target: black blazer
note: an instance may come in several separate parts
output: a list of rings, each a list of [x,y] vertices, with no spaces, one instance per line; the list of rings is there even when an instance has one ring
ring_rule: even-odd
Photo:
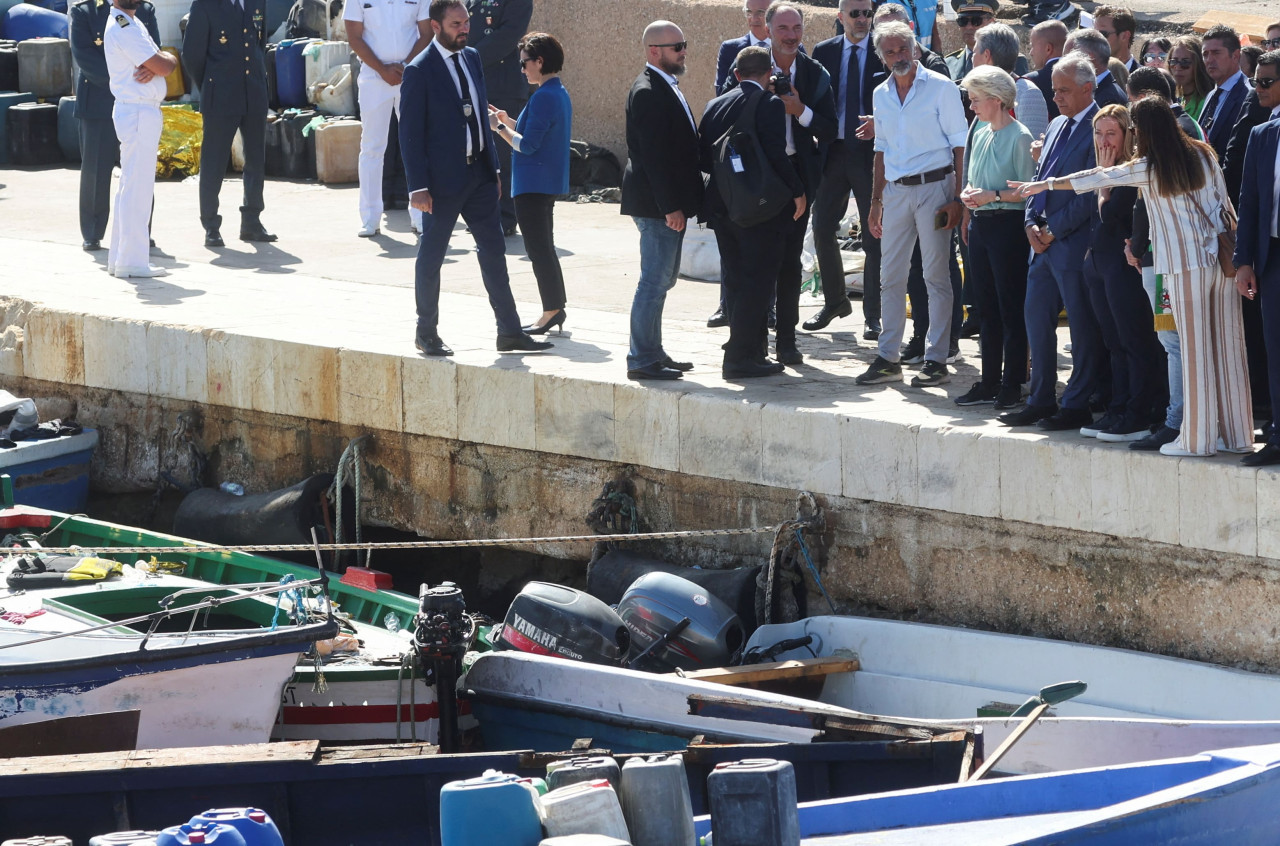
[[[1059,116],[1060,112],[1056,103],[1053,98],[1052,79],[1053,66],[1057,63],[1059,57],[1055,57],[1046,62],[1043,68],[1026,74],[1023,78],[1034,84],[1043,94],[1047,104],[1048,116],[1050,121]]]
[[[749,45],[752,38],[750,34],[723,41],[718,50],[715,89],[717,96],[728,89],[726,83],[731,80],[730,72],[740,51]]]
[[[1095,103],[1101,108],[1107,105],[1115,104],[1128,106],[1129,101],[1126,92],[1116,81],[1113,75],[1109,71],[1103,77],[1101,82],[1095,85],[1094,96]]]
[[[533,9],[533,0],[466,0],[471,18],[468,45],[478,51],[483,67],[491,101],[527,101],[530,95],[529,85],[520,69],[518,43],[528,31]]]
[[[199,89],[201,112],[206,115],[240,115],[265,114],[267,107],[267,86],[265,66],[265,0],[244,0],[243,10],[231,0],[193,0],[181,50],[183,64]]]
[[[709,102],[704,112],[699,131],[700,166],[703,172],[711,174],[701,218],[714,228],[730,223],[725,213],[726,209],[718,189],[713,169],[715,143],[732,127],[747,104],[748,96],[756,94],[760,88],[754,84],[748,84],[731,90]],[[804,193],[805,187],[785,153],[786,143],[784,127],[785,107],[780,99],[765,91],[756,111],[756,133],[766,157],[774,170],[791,188],[793,197]],[[788,205],[786,216],[778,215],[789,220],[794,208]]]
[[[81,0],[72,5],[68,13],[70,47],[77,69],[74,116],[81,119],[111,119],[115,99],[109,88],[109,78],[103,46],[103,33],[106,22],[111,19],[112,7],[110,0]],[[153,4],[144,1],[136,11],[136,15],[158,46],[160,40]]]
[[[1206,123],[1211,117],[1207,107],[1200,117],[1200,125],[1204,129],[1207,142],[1214,147],[1220,162],[1226,158],[1227,148],[1233,130],[1243,111],[1247,96],[1252,90],[1247,80],[1237,82],[1225,96],[1225,101],[1218,110],[1218,118],[1206,127]]]
[[[702,206],[704,187],[698,156],[698,136],[677,94],[662,76],[646,66],[633,83],[626,103],[626,131],[628,158],[622,181],[621,213],[632,217],[663,218],[669,213],[682,210],[687,218],[696,216]]]
[[[1240,115],[1233,129],[1227,146],[1225,158],[1221,162],[1230,198],[1235,205],[1239,204],[1244,167],[1244,160],[1252,129],[1257,126],[1270,120],[1270,111],[1259,103],[1256,90],[1251,90],[1243,105]]]
[[[841,67],[845,37],[842,35],[822,42],[815,46],[812,56],[827,70],[831,81],[833,104],[841,102],[846,96],[844,89],[845,81],[841,74]],[[888,74],[874,48],[869,35],[866,40],[867,54],[864,69],[860,77],[863,114],[870,114],[872,110],[872,95],[875,88],[887,78]],[[858,124],[856,120],[852,121],[846,115],[846,142],[870,144],[874,141],[859,141],[852,135]]]

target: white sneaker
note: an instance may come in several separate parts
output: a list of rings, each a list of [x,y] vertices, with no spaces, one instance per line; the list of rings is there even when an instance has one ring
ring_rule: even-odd
[[[363,238],[369,238],[380,234],[380,229],[375,225],[365,224],[357,233],[358,237]]]
[[[149,278],[160,277],[168,275],[168,270],[162,267],[153,265],[149,265],[146,267],[117,267],[113,275],[117,278],[126,278],[130,277],[143,278]]]
[[[1177,446],[1177,440],[1169,443],[1162,445],[1159,450],[1161,454],[1168,456],[1179,457],[1208,457],[1213,453],[1199,453],[1188,451]]]
[[[1224,440],[1222,438],[1218,438],[1216,446],[1217,446],[1218,451],[1236,454],[1248,454],[1254,452],[1254,449],[1252,445],[1244,447],[1234,448],[1227,447]]]

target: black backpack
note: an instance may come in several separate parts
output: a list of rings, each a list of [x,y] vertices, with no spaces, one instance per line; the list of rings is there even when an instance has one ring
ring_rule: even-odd
[[[788,203],[793,201],[792,189],[776,172],[764,152],[756,133],[755,117],[759,103],[765,95],[761,89],[747,95],[748,101],[735,122],[714,144],[713,174],[730,220],[738,226],[749,227],[763,223],[778,215]],[[735,168],[733,160],[736,156],[740,161],[741,169]]]

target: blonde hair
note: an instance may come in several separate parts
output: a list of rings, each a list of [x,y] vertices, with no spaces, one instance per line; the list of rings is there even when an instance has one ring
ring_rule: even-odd
[[[1100,109],[1093,117],[1092,125],[1096,128],[1099,122],[1103,120],[1110,120],[1115,121],[1123,132],[1123,140],[1115,164],[1125,163],[1133,159],[1136,152],[1136,140],[1131,116],[1127,107],[1119,104],[1110,104]],[[1095,154],[1097,153],[1095,140]]]

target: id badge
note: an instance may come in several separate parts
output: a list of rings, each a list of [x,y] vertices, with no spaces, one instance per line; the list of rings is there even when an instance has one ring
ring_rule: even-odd
[[[735,173],[743,173],[745,169],[741,157],[735,154],[730,157],[730,161],[732,168]]]

